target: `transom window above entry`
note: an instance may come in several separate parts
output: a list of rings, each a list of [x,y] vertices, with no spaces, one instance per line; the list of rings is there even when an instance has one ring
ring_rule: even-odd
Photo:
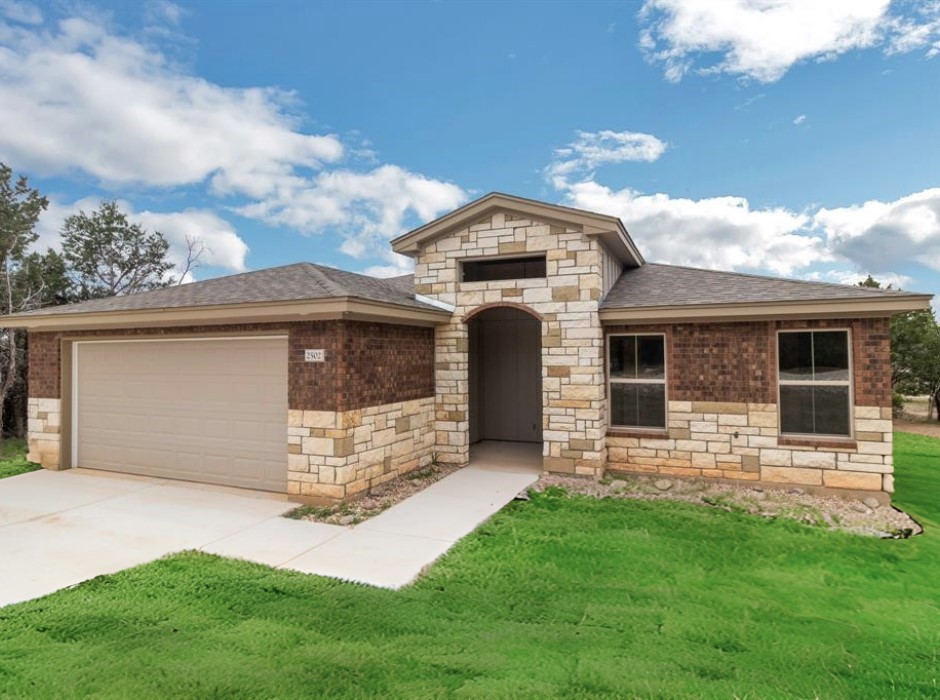
[[[510,258],[500,258],[480,260],[464,260],[461,265],[461,281],[466,282],[474,282],[542,278],[546,278],[546,256],[543,254],[531,256]]]

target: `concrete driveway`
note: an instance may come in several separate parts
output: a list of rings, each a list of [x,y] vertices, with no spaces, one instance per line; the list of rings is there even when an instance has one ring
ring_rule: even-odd
[[[279,516],[295,506],[277,495],[146,478],[74,470],[55,472],[42,470],[0,480],[0,606],[35,598],[103,574],[111,573],[186,549],[205,548],[258,524]]]
[[[39,471],[0,480],[0,606],[36,598],[104,574],[115,572],[190,548],[281,568],[394,589],[410,584],[438,558],[538,478],[540,456],[514,457],[511,445],[491,454],[480,452],[473,465],[456,472],[357,527],[345,527],[281,518],[296,505],[276,494],[85,470]]]

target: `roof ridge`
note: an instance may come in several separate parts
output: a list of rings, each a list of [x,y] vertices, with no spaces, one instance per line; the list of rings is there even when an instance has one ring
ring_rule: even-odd
[[[647,262],[646,265],[683,269],[698,272],[703,272],[723,275],[745,277],[763,280],[840,288],[840,289],[849,288],[865,293],[899,295],[921,295],[921,293],[894,289],[873,288],[842,283],[800,279],[762,274],[702,268],[685,265],[678,265],[655,262]],[[624,269],[625,273],[630,271]]]
[[[334,296],[350,296],[350,292],[341,284],[335,280],[328,274],[327,270],[334,269],[338,269],[307,262],[308,263],[304,263],[308,273],[321,287]]]

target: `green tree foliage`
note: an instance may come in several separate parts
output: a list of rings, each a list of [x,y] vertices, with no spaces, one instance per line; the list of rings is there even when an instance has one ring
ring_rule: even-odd
[[[926,395],[930,398],[931,410],[935,411],[940,421],[940,326],[932,309],[904,313],[892,318],[891,331],[892,386],[895,392],[905,395]],[[858,286],[873,288],[882,288],[881,284],[870,276]]]
[[[43,273],[63,270],[60,258],[40,255],[28,251],[38,238],[35,228],[40,214],[49,204],[38,190],[30,187],[26,176],[15,177],[11,168],[0,162],[0,314],[8,314],[37,308],[55,297],[63,289],[55,290]],[[20,432],[25,422],[25,400],[21,401],[20,412],[15,411],[17,395],[24,399],[26,352],[26,335],[15,329],[0,329],[0,435],[9,431],[7,416],[11,411],[18,416],[16,432]]]
[[[72,284],[72,295],[76,301],[140,292],[167,286],[173,282],[168,275],[173,266],[167,259],[169,243],[160,231],[149,232],[137,224],[131,223],[114,201],[104,201],[98,210],[86,215],[84,211],[66,218],[62,231],[62,250]]]

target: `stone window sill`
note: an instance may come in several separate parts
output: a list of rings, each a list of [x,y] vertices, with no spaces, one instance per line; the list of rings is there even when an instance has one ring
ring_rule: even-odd
[[[607,432],[607,437],[643,438],[663,439],[668,437],[668,429],[642,429],[620,428],[609,428]]]
[[[778,439],[778,446],[801,446],[806,447],[829,448],[857,449],[857,443],[854,439],[848,438],[831,438],[795,437],[780,436]]]

